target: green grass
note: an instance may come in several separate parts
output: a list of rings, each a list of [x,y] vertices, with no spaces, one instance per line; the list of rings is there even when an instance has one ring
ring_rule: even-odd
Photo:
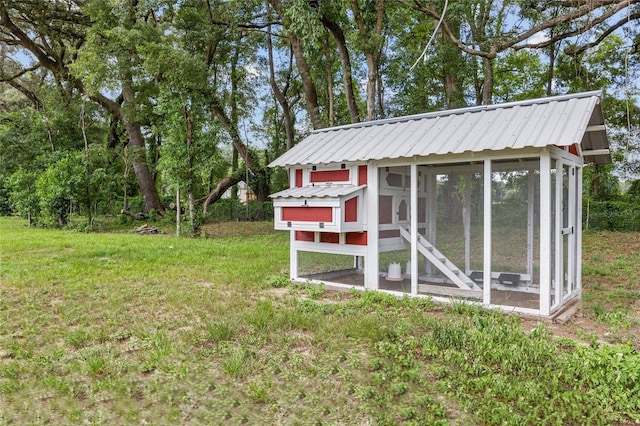
[[[640,355],[632,345],[586,345],[571,338],[554,338],[544,323],[525,333],[518,318],[459,304],[444,307],[425,299],[396,299],[383,293],[327,292],[321,287],[288,283],[288,234],[275,232],[242,238],[229,232],[220,237],[194,239],[128,234],[78,233],[26,228],[23,221],[0,217],[0,424],[476,424],[607,424],[640,421]],[[603,311],[601,324],[626,324],[622,308]],[[614,301],[628,294],[602,283],[600,290]],[[608,278],[619,268],[635,268],[621,257],[611,271],[601,268]],[[596,265],[586,276],[601,277]]]

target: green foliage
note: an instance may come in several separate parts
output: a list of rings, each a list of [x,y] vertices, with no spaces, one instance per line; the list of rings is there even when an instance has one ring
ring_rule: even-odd
[[[86,195],[84,178],[85,172],[84,161],[80,152],[68,155],[51,164],[38,178],[36,185],[36,194],[40,202],[40,207],[46,218],[52,219],[57,222],[59,226],[65,225],[69,216],[72,202],[81,199]]]
[[[266,283],[267,287],[277,288],[281,288],[289,286],[291,283],[291,281],[286,274],[277,274],[277,275],[273,275],[267,278]]]
[[[628,201],[623,200],[619,201],[590,201],[584,200],[583,207],[585,227],[594,230],[623,231],[640,231],[640,201],[636,200]]]
[[[35,217],[37,216],[40,210],[39,198],[36,192],[36,186],[37,174],[33,172],[27,172],[22,169],[19,169],[10,176],[8,182],[9,196],[15,210],[23,216],[29,215]]]

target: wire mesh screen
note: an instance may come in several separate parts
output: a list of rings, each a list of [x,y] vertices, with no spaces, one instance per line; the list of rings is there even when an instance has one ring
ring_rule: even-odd
[[[531,161],[524,164],[495,164],[491,175],[492,220],[491,243],[491,269],[492,273],[491,304],[539,309],[539,263],[539,213],[539,199],[540,183],[538,162]]]
[[[298,277],[358,286],[364,286],[364,262],[363,257],[350,255],[301,251],[297,251],[297,255]]]
[[[410,260],[411,256],[409,239],[407,237],[410,228],[411,218],[411,166],[400,166],[398,167],[387,167],[379,169],[379,210],[378,214],[379,260],[379,288],[394,291],[411,292],[411,280],[407,270],[407,264]]]
[[[418,167],[424,177],[424,195],[420,197],[419,216],[418,256],[420,273],[418,291],[427,294],[478,299],[482,298],[480,285],[483,260],[483,177],[478,166],[462,165],[435,167]]]

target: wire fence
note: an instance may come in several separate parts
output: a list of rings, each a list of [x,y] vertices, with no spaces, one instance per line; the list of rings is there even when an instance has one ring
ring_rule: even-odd
[[[586,230],[602,230],[615,231],[640,232],[640,201],[631,202],[623,201],[585,201],[583,208],[583,228]]]

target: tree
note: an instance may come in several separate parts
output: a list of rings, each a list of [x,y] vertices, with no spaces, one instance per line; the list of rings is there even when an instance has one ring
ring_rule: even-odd
[[[471,0],[456,2],[456,13],[450,13],[443,17],[440,12],[444,9],[432,1],[416,0],[412,1],[400,0],[401,3],[436,20],[443,18],[442,25],[443,31],[447,38],[463,52],[481,59],[483,72],[482,96],[481,104],[492,104],[493,96],[494,61],[499,55],[508,50],[540,49],[589,31],[596,31],[608,35],[615,29],[625,25],[634,25],[640,18],[634,13],[634,18],[629,17],[626,22],[621,19],[612,22],[611,18],[640,1],[640,0],[609,0],[565,2],[552,0],[544,3],[540,8],[539,13],[532,14],[530,9],[538,7],[537,2],[490,2]],[[462,36],[458,36],[452,23],[458,16],[462,16],[468,29]],[[553,29],[559,29],[550,37],[545,37],[542,41],[532,40],[533,36]],[[547,15],[542,11],[552,11],[554,16]],[[607,36],[597,39],[599,44]],[[567,29],[563,24],[569,24]]]
[[[78,91],[89,94],[90,98],[124,123],[129,139],[129,145],[134,153],[133,165],[143,197],[145,210],[163,209],[152,177],[147,166],[145,146],[138,114],[139,101],[136,97],[138,82],[134,84],[137,38],[139,34],[149,34],[153,25],[141,18],[152,11],[139,9],[137,0],[118,2],[119,7],[114,7],[106,0],[92,0],[87,2],[70,1],[65,4],[57,1],[11,3],[10,7],[4,3],[0,5],[0,17],[1,41],[10,46],[19,47],[37,58],[35,63],[10,77],[5,76],[4,81],[16,82],[16,78],[32,70],[43,68],[49,71],[60,88],[68,94]],[[101,93],[104,88],[121,89],[122,103],[117,95],[114,101]],[[110,72],[115,79],[107,78]],[[115,81],[119,86],[111,85]]]
[[[29,226],[32,226],[35,218],[39,215],[40,210],[39,199],[36,193],[35,183],[38,175],[33,171],[26,171],[20,168],[11,175],[8,179],[8,190],[11,192],[9,197],[16,211],[22,215],[27,217]]]

